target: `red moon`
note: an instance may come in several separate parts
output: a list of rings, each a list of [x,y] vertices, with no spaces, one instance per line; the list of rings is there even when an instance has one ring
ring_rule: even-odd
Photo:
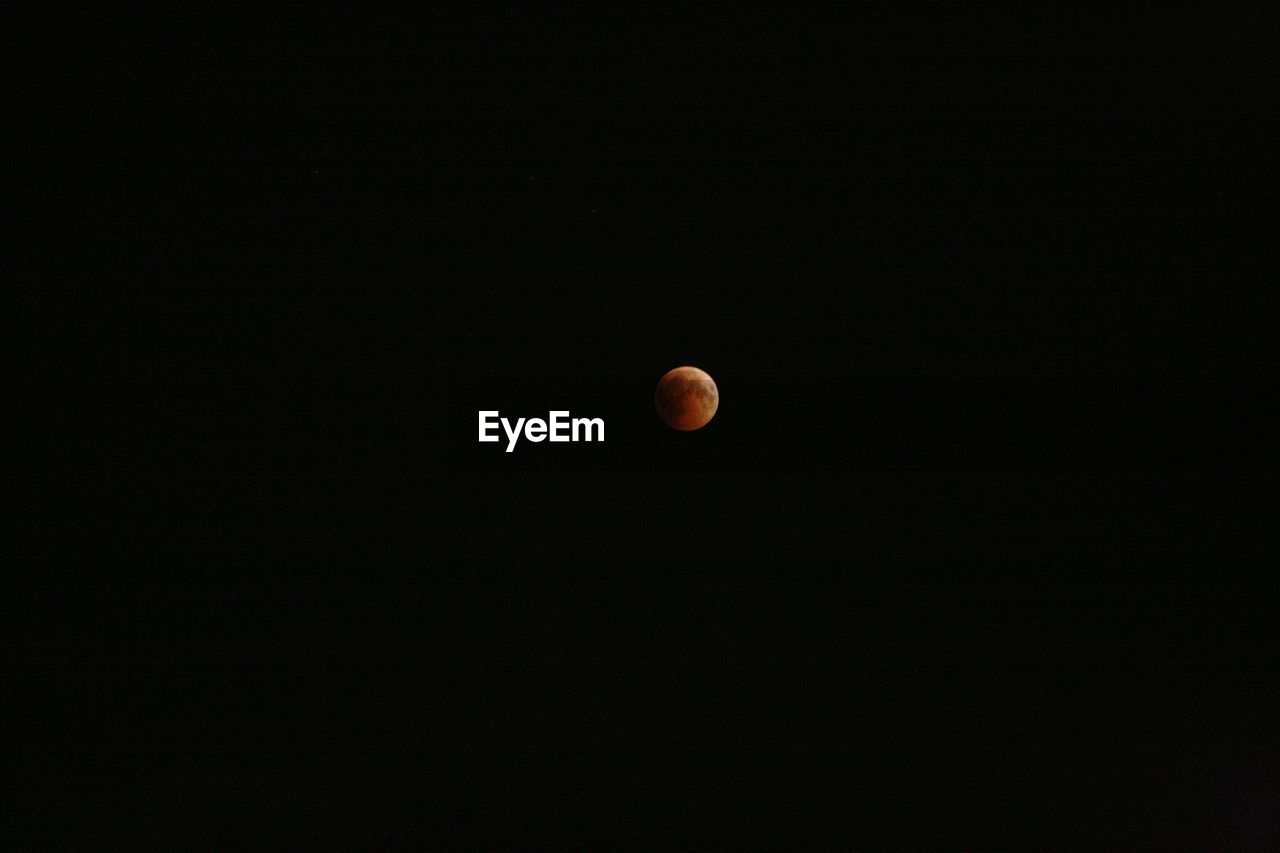
[[[655,394],[655,405],[662,420],[672,428],[683,431],[696,430],[706,425],[714,416],[718,408],[718,390],[715,383],[707,373],[698,368],[690,366],[680,366],[669,371],[660,379]]]

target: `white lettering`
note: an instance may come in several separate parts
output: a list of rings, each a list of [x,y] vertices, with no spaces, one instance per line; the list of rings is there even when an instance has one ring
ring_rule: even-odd
[[[604,421],[600,418],[589,419],[581,418],[575,418],[572,422],[572,441],[579,441],[578,434],[579,426],[583,425],[585,437],[581,440],[589,442],[593,440],[591,437],[591,430],[593,425],[598,429],[598,441],[604,442]]]
[[[501,416],[498,410],[480,410],[478,414],[478,441],[484,443],[500,442],[501,438],[497,433],[498,427],[505,433],[507,441],[506,452],[512,453],[522,434],[529,442],[538,443],[549,440],[556,443],[586,441],[604,442],[604,422],[602,418],[571,418],[568,410],[550,410],[548,419],[534,418],[517,418],[513,422]]]
[[[497,410],[490,410],[486,411],[479,411],[479,442],[497,442],[501,439],[496,435],[490,436],[488,431],[498,426],[497,422],[490,422],[489,417],[498,415]]]
[[[570,438],[567,431],[569,426],[567,419],[569,415],[569,411],[551,411],[549,414],[550,434],[549,439],[552,442],[569,442]]]
[[[507,434],[509,440],[509,444],[506,452],[512,452],[518,438],[520,431],[525,419],[520,417],[516,422],[513,430],[506,418],[501,418],[501,422],[504,430]]]

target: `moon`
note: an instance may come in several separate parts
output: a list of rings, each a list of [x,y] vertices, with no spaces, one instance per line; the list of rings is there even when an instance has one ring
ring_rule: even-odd
[[[705,371],[693,366],[681,366],[668,371],[659,381],[655,394],[655,405],[659,415],[668,426],[681,431],[696,430],[706,425],[716,413],[719,399],[717,386],[714,381]]]

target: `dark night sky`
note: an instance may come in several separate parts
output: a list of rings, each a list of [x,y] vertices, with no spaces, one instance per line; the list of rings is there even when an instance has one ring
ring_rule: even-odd
[[[1149,13],[1096,19],[1059,9],[1032,19],[876,15],[832,22],[797,13],[753,23],[718,12],[688,21],[435,11],[399,22],[357,13],[272,26],[244,18],[35,21],[8,45],[21,64],[16,161],[33,180],[11,198],[24,219],[10,297],[18,328],[3,341],[19,463],[7,513],[18,572],[5,648],[19,708],[20,835],[189,839],[560,846],[616,841],[687,846],[1270,846],[1280,842],[1276,672],[1275,294],[1256,255],[1276,234],[1260,185],[1275,167],[1259,125],[1275,94],[1256,20]],[[476,410],[530,418],[559,408],[606,421],[604,444],[478,444]],[[665,429],[651,407],[656,379],[679,363],[703,367],[721,388],[716,420],[692,435]]]

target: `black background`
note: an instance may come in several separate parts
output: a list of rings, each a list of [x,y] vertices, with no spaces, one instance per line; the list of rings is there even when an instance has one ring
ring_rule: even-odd
[[[529,846],[620,842],[690,846],[1271,846],[1280,838],[1275,624],[1274,290],[1259,251],[1275,241],[1275,210],[1259,204],[1275,158],[1259,128],[1275,101],[1257,16],[1087,15],[1057,8],[1028,17],[865,13],[837,20],[793,12],[754,22],[719,7],[686,20],[640,15],[425,10],[412,21],[353,11],[258,21],[237,10],[204,20],[100,16],[33,21],[8,37],[19,66],[13,162],[30,180],[17,189],[7,413],[19,457],[9,517],[15,576],[6,646],[21,723],[12,768],[17,834],[209,841]],[[478,444],[477,410],[537,418],[556,408],[606,421],[604,444]],[[717,418],[696,434],[667,430],[651,408],[656,379],[679,363],[707,369],[722,392]]]

